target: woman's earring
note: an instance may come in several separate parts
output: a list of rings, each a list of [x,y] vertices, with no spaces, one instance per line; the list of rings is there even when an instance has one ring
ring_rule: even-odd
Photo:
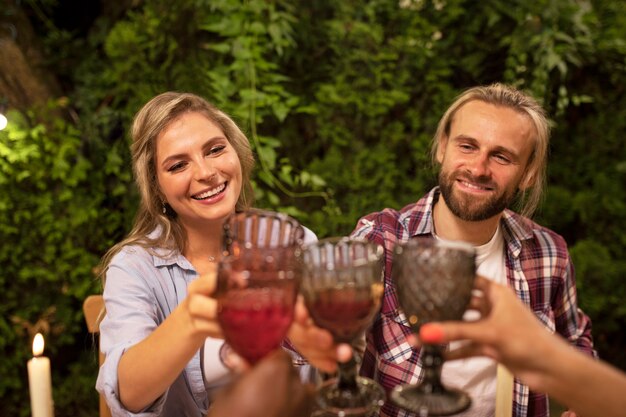
[[[163,201],[162,204],[162,213],[167,217],[170,219],[172,219],[176,218],[177,214],[176,213],[173,209],[167,202]]]

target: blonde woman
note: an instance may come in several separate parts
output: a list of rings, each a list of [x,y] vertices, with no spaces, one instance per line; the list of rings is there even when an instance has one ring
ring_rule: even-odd
[[[114,416],[204,416],[208,412],[211,391],[229,381],[230,371],[228,350],[220,338],[221,332],[215,320],[216,302],[209,296],[213,292],[217,258],[220,250],[222,223],[232,212],[250,208],[253,196],[250,181],[254,161],[249,141],[231,118],[205,100],[193,94],[166,92],[150,100],[136,115],[131,129],[133,170],[141,199],[134,225],[128,237],[110,249],[102,261],[106,315],[101,324],[101,347],[107,358],[98,375],[97,389],[104,394]],[[307,229],[307,240],[316,238]]]

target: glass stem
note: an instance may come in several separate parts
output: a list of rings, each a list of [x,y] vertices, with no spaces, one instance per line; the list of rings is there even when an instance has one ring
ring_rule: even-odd
[[[353,355],[351,359],[347,362],[338,362],[338,381],[337,385],[340,391],[350,391],[352,392],[357,391],[357,363]]]
[[[420,385],[428,392],[437,393],[446,391],[441,382],[441,374],[443,362],[443,348],[439,345],[432,345],[424,344],[422,350],[423,348],[422,364],[424,372],[424,379]]]

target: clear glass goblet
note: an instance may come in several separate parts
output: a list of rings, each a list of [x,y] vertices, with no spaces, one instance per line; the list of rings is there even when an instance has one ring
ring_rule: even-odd
[[[382,271],[383,250],[380,246],[364,240],[357,240],[346,238],[330,238],[305,246],[303,257],[304,262],[301,289],[308,311],[316,325],[329,331],[336,342],[353,344],[371,324],[372,320],[379,309],[383,292]],[[347,363],[339,363],[338,377],[330,379],[321,385],[317,393],[318,415],[359,416],[369,416],[378,411],[385,398],[385,393],[380,385],[368,378],[357,376],[357,362],[353,360]]]
[[[295,220],[283,214],[264,210],[250,210],[232,215],[224,224],[224,238],[223,255],[218,265],[218,275],[216,297],[218,301],[218,312],[217,317],[228,345],[238,354],[252,364],[257,362],[271,351],[280,347],[292,322],[302,269],[301,248],[304,231],[301,225]]]
[[[395,245],[393,254],[392,278],[397,290],[399,303],[414,333],[418,333],[422,324],[434,321],[461,320],[471,298],[475,272],[475,248],[469,244],[435,239],[423,239],[419,238]],[[441,383],[441,371],[443,363],[443,345],[422,344],[422,361],[424,372],[423,381],[417,385],[402,385],[395,388],[390,394],[391,401],[401,408],[411,411],[419,415],[442,416],[455,414],[465,410],[471,405],[471,399],[464,391],[446,387]]]

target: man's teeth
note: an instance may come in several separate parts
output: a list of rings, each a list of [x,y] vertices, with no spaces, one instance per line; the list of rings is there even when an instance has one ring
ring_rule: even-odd
[[[467,186],[466,187],[475,189],[480,190],[490,190],[490,188],[488,187],[483,187],[464,181],[462,181],[463,185]]]
[[[213,189],[207,191],[201,194],[196,195],[192,198],[197,199],[205,199],[217,194],[224,190],[226,185],[225,183],[224,183],[219,186]]]

